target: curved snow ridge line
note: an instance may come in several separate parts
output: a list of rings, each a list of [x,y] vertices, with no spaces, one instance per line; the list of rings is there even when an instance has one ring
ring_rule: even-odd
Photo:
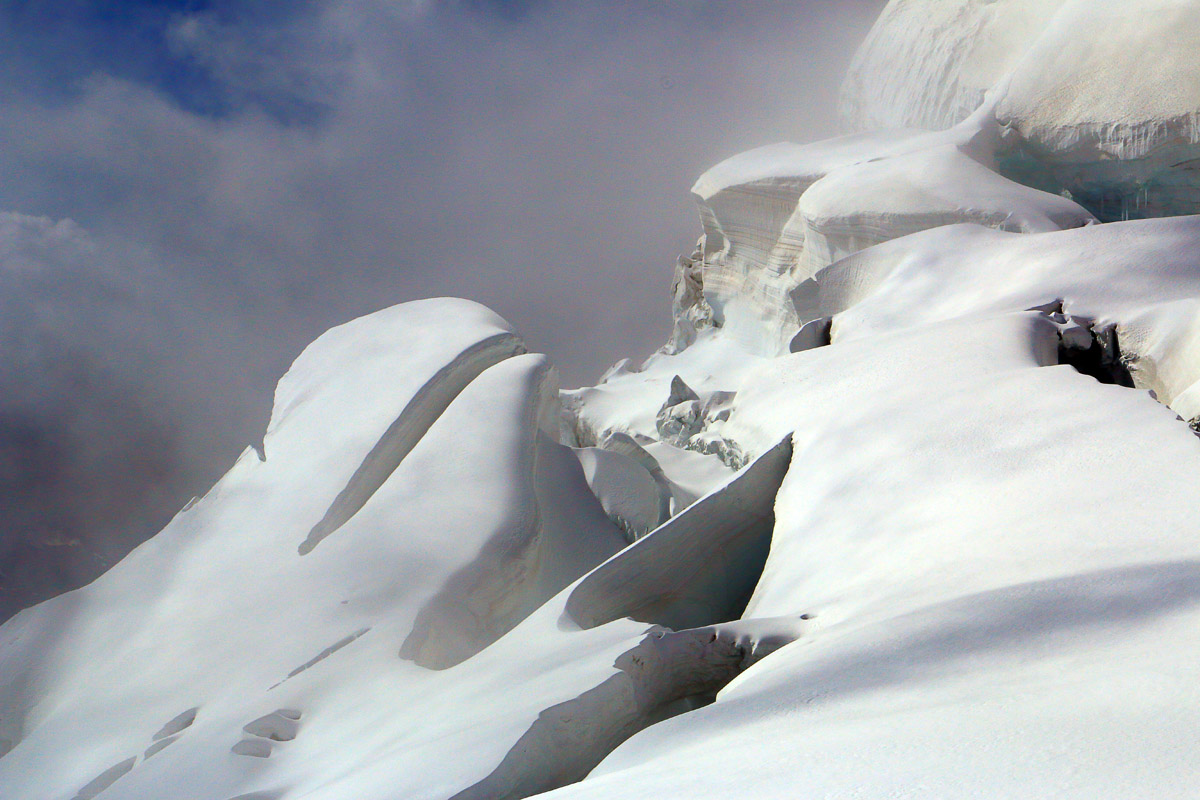
[[[840,260],[879,244],[934,228],[958,224],[975,224],[1004,232],[1024,234],[1054,232],[1097,224],[1097,220],[1080,206],[1081,215],[1041,215],[1015,209],[980,209],[964,208],[958,211],[894,212],[825,219],[803,216],[803,209],[798,209],[804,234],[804,272],[811,277],[816,277],[824,269]]]
[[[713,703],[716,693],[751,666],[799,637],[799,626],[785,620],[754,620],[675,631],[654,626],[638,644],[618,657],[613,665],[618,671],[600,684],[570,700],[543,710],[492,773],[477,783],[453,796],[450,800],[517,800],[581,781],[618,746],[650,725]]]
[[[546,362],[536,370],[523,411],[522,428],[531,432],[522,448],[517,469],[531,484],[528,489],[535,499],[487,541],[474,559],[453,573],[439,591],[424,604],[415,618],[412,629],[401,645],[399,656],[428,669],[447,669],[471,658],[510,630],[536,608],[534,593],[541,560],[542,509],[535,487],[540,458],[539,441],[548,403],[556,401],[558,393],[557,376],[553,366]]]
[[[790,434],[717,489],[592,571],[575,586],[565,602],[565,616],[585,630],[625,617],[678,629],[684,629],[736,619],[743,612],[759,580],[769,552],[774,523],[773,502],[790,464],[792,449]]]
[[[865,250],[830,265],[793,293],[798,315],[808,318],[833,316],[833,338],[837,340],[959,317],[1023,310],[1038,310],[1109,328],[1121,338],[1120,355],[1136,389],[1153,390],[1158,400],[1189,420],[1200,415],[1198,393],[1189,389],[1200,382],[1196,348],[1200,341],[1193,324],[1200,301],[1200,276],[1194,254],[1200,231],[1200,216],[1101,224],[1062,231],[1021,235],[965,224],[928,231]],[[1001,287],[993,293],[980,293],[979,286]]]
[[[352,518],[382,485],[450,404],[472,381],[488,368],[504,360],[527,352],[521,340],[514,334],[506,332],[494,335],[469,347],[440,369],[414,394],[400,414],[387,429],[334,500],[321,520],[314,526],[298,549],[301,556],[309,553],[324,539]]]

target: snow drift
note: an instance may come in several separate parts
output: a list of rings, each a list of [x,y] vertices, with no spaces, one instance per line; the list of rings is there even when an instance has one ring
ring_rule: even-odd
[[[704,233],[675,269],[672,339],[644,363],[620,362],[595,386],[560,392],[553,368],[483,306],[449,298],[404,304],[336,328],[312,344],[280,382],[263,450],[248,449],[215,488],[92,585],[26,610],[0,628],[0,797],[16,800],[325,800],[726,797],[1185,797],[1195,792],[1200,726],[1200,437],[1200,217],[1164,215],[1193,209],[1196,6],[1181,2],[892,0],[854,63],[844,98],[853,122],[878,129],[818,144],[776,144],[726,159],[693,187]]]

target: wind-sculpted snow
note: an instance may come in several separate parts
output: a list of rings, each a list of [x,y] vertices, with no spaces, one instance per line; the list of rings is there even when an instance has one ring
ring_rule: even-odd
[[[1016,144],[1005,169],[1022,181],[1066,189],[1107,220],[1200,212],[1200,85],[1200,6],[1186,0],[1153,0],[1132,4],[1115,0],[1074,0],[1064,6],[1012,74],[1009,85],[995,112],[999,121],[1015,133]]]
[[[976,0],[897,0],[889,2],[853,59],[842,89],[840,113],[857,129],[872,130],[911,126],[932,130],[947,129],[969,117],[982,103],[987,92],[1020,63],[1023,57],[1068,0],[998,0],[989,3]]]
[[[709,708],[650,727],[621,746],[583,781],[553,797],[725,796],[752,785],[755,797],[886,797],[920,788],[937,796],[1172,797],[1195,776],[1191,743],[1170,745],[1171,733],[1200,726],[1199,677],[1200,551],[1192,522],[1200,506],[1191,485],[1200,464],[1200,441],[1146,393],[1101,384],[1056,361],[1056,326],[1040,311],[961,320],[841,342],[785,357],[745,381],[730,423],[750,443],[793,430],[791,465],[777,495],[770,555],[745,615],[750,618],[803,614],[810,620],[802,638],[731,682]]]
[[[1058,311],[1102,326],[1113,326],[1136,386],[1150,390],[1190,421],[1200,413],[1200,398],[1195,387],[1200,378],[1198,323],[1200,291],[1200,216],[1104,224],[1075,231],[1019,236],[972,226],[947,227],[899,240],[842,260],[817,276],[800,302],[811,314],[834,314],[834,339],[874,336],[882,331],[925,325],[937,320],[1058,304]]]
[[[775,144],[735,156],[706,172],[692,188],[705,230],[700,246],[703,297],[712,312],[714,325],[737,332],[744,344],[772,355],[794,320],[786,315],[788,293],[798,280],[794,274],[804,245],[803,231],[788,226],[800,197],[812,184],[836,168],[910,149],[921,137],[918,131],[901,131],[839,139],[814,145]]]
[[[704,308],[711,327],[720,328],[750,350],[772,356],[786,352],[788,343],[808,319],[796,313],[793,295],[803,283],[832,262],[873,245],[919,231],[969,221],[1002,230],[1033,232],[1079,227],[1096,221],[1092,214],[1069,199],[1026,187],[992,171],[1001,134],[989,104],[951,130],[937,133],[906,130],[860,135],[806,145],[778,144],[730,158],[701,177],[693,189],[705,228],[698,253],[681,265],[676,286],[691,280],[691,294],[676,292],[676,329],[669,351],[677,352],[697,338],[694,308]]]
[[[791,620],[765,620],[754,623],[736,622],[680,631],[652,628],[637,645],[621,655],[614,664],[617,671],[597,686],[572,699],[544,710],[494,771],[482,781],[455,795],[451,800],[517,800],[580,781],[619,744],[651,724],[711,703],[712,697],[751,665],[800,636],[802,623]]]
[[[262,453],[248,449],[212,490],[92,585],[22,612],[0,628],[0,796],[6,800],[441,800],[700,797],[1189,798],[1200,780],[1200,491],[1200,216],[1117,222],[1093,201],[1143,187],[1142,214],[1187,207],[1194,187],[1184,158],[1196,140],[1182,121],[1194,106],[1196,5],[1182,2],[893,0],[857,59],[846,92],[854,116],[948,128],[890,130],[820,143],[764,147],[720,163],[695,184],[704,231],[697,249],[674,266],[672,338],[645,362],[620,361],[596,385],[562,392],[547,358],[528,353],[502,319],[472,302],[445,299],[401,305],[332,330],[307,349],[281,381]]]
[[[787,439],[772,448],[719,489],[699,501],[586,576],[572,590],[566,602],[567,613],[576,624],[588,629],[625,617],[675,628],[690,628],[740,617],[762,570],[770,544],[775,494],[784,475],[791,447]]]
[[[801,611],[816,613],[823,625],[898,613],[971,590],[981,591],[1072,572],[1121,568],[1136,554],[1136,563],[1188,557],[1197,547],[1186,520],[1200,505],[1186,489],[1193,465],[1200,465],[1200,440],[1146,393],[1101,384],[1057,362],[1057,331],[1043,315],[1029,312],[986,319],[960,320],[850,341],[788,357],[790,369],[764,372],[748,381],[733,420],[746,419],[747,436],[771,437],[803,411],[805,423],[793,432],[793,460],[776,501],[776,525],[770,556],[747,614],[768,616]],[[1130,472],[1118,481],[1096,480],[1097,474],[1118,460]],[[1160,502],[1151,521],[1137,498],[1152,495]],[[953,352],[936,346],[953,341]],[[937,492],[917,491],[931,484]]]
[[[970,221],[993,229],[1024,233],[1045,232],[1079,227],[1096,222],[1094,216],[1069,199],[1028,188],[1007,180],[965,155],[958,148],[943,146],[881,161],[873,161],[838,170],[817,182],[800,198],[795,215],[804,234],[803,273],[811,276],[835,261],[882,242],[932,228]]]
[[[1189,0],[1004,0],[987,4],[971,0],[891,0],[856,58],[843,90],[843,112],[856,128],[907,126],[943,129],[962,121],[980,106],[988,90],[995,91],[995,116],[1007,133],[1000,155],[1000,170],[1014,179],[1054,192],[1066,190],[1104,220],[1200,212],[1200,179],[1194,165],[1200,156],[1200,64],[1194,56],[1200,48],[1200,7]]]
[[[158,798],[164,776],[200,797],[222,800],[247,791],[330,780],[321,752],[344,767],[377,757],[370,745],[328,752],[329,726],[349,725],[360,740],[371,729],[347,676],[369,674],[419,693],[423,668],[397,656],[403,641],[419,661],[439,667],[476,653],[585,571],[615,553],[625,541],[589,490],[573,453],[557,443],[557,385],[543,356],[515,356],[485,370],[458,394],[360,510],[316,549],[301,557],[295,548],[344,485],[356,465],[386,430],[407,399],[395,392],[402,379],[419,388],[439,366],[429,356],[437,346],[495,336],[495,318],[473,305],[456,301],[390,309],[338,330],[309,349],[281,386],[264,462],[249,449],[214,490],[95,584],[22,613],[0,631],[2,735],[15,745],[0,767],[0,797],[67,799],[96,780],[113,780],[104,797]],[[305,714],[294,740],[248,735],[243,727],[280,709],[294,709]],[[422,354],[388,342],[412,342],[407,322],[424,314],[447,331],[429,330]],[[398,716],[384,730],[410,725],[394,690],[375,699]],[[447,501],[466,485],[472,492]]]
[[[616,552],[625,543],[621,531],[612,523],[588,487],[582,468],[569,449],[552,440],[557,424],[557,385],[543,356],[523,356],[489,369],[446,410],[444,432],[467,430],[481,418],[498,427],[492,447],[506,430],[521,435],[505,465],[483,464],[458,472],[459,486],[486,486],[479,469],[498,470],[499,492],[481,493],[480,503],[460,502],[445,507],[440,496],[429,496],[416,484],[411,495],[384,497],[387,507],[401,513],[431,502],[443,507],[428,507],[427,524],[436,525],[438,539],[447,538],[465,551],[477,553],[469,562],[458,567],[432,599],[422,607],[399,655],[428,667],[446,669],[484,648],[590,567]]]
[[[521,342],[509,334],[498,334],[472,345],[443,367],[415,392],[403,410],[383,434],[319,522],[315,525],[299,548],[302,554],[309,552],[323,539],[342,525],[357,512],[395,469],[433,422],[459,393],[485,369],[502,360],[525,352]]]
[[[756,798],[826,797],[841,800],[919,796],[954,798],[1151,798],[1191,796],[1195,783],[1192,731],[1197,729],[1200,574],[1196,561],[1156,563],[1017,585],[998,591],[967,595],[954,602],[835,631],[823,630],[772,656],[727,686],[714,706],[658,724],[626,742],[583,781],[545,796],[555,800],[597,798],[715,797],[752,790]]]

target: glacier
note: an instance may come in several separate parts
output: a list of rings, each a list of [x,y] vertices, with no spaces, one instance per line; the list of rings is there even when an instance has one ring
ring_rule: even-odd
[[[1165,798],[1195,795],[1200,708],[1200,222],[1196,172],[1200,14],[1192,1],[891,0],[855,58],[843,89],[842,112],[858,132],[825,142],[772,144],[721,161],[692,186],[702,228],[697,246],[674,265],[671,339],[643,362],[620,361],[595,386],[562,389],[555,368],[487,307],[450,297],[408,302],[338,326],[309,345],[279,382],[262,447],[248,447],[214,488],[92,584],[25,610],[0,627],[0,797],[10,800],[321,800],[725,797]]]
[[[1106,221],[1200,212],[1200,64],[1193,55],[1200,49],[1200,7],[1190,0],[915,0],[889,3],[853,61],[841,98],[842,113],[858,128],[871,129],[910,126],[939,129],[969,117],[990,93],[999,93],[995,115],[1006,136],[998,155],[1001,173],[1046,191],[1067,193]]]

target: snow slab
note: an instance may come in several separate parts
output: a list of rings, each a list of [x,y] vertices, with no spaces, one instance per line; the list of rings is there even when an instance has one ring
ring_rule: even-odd
[[[930,228],[966,222],[1019,232],[1036,232],[1078,227],[1096,222],[1093,215],[1070,199],[1034,189],[1008,179],[993,171],[1002,137],[991,102],[950,130],[931,133],[908,129],[852,136],[804,145],[779,144],[753,150],[723,162],[701,177],[693,189],[705,231],[696,255],[685,265],[712,316],[711,323],[752,351],[772,357],[786,351],[788,343],[807,319],[796,315],[791,296],[803,282],[834,261],[872,245]],[[675,308],[677,332],[686,309]]]
[[[1145,392],[1104,385],[1056,361],[1057,329],[1042,313],[1029,313],[959,320],[852,340],[785,357],[746,381],[730,427],[759,442],[793,429],[792,462],[777,496],[770,553],[746,618],[806,617],[801,638],[738,675],[709,706],[649,728],[618,747],[587,779],[547,797],[714,797],[751,791],[755,797],[1185,797],[1196,777],[1192,735],[1200,730],[1200,547],[1193,530],[1200,504],[1192,480],[1200,466],[1200,439]]]
[[[833,315],[833,335],[836,339],[870,337],[883,331],[928,324],[934,321],[1000,311],[1052,306],[1097,328],[1114,327],[1124,361],[1138,386],[1150,390],[1190,420],[1200,413],[1189,390],[1200,378],[1196,360],[1187,357],[1200,345],[1196,337],[1200,294],[1200,216],[1114,223],[1061,232],[1017,235],[969,225],[943,227],[890,242],[841,260],[818,275],[800,302],[812,316]]]

